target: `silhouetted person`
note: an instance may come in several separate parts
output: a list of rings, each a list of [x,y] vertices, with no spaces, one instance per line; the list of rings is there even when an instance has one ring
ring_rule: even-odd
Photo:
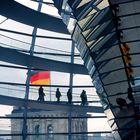
[[[81,97],[82,105],[86,105],[84,104],[87,103],[87,97],[86,92],[87,91],[83,90],[80,96]]]
[[[67,93],[68,103],[71,104],[72,102],[72,93],[70,88]]]
[[[116,103],[120,106],[118,107],[122,110],[124,106],[127,106],[126,100],[122,98],[116,98]]]
[[[61,92],[60,93],[59,88],[57,88],[56,93],[57,102],[60,102]]]
[[[132,93],[132,88],[129,87],[128,90],[128,99],[133,102],[134,102],[134,99]]]
[[[44,97],[45,95],[44,90],[42,86],[40,86],[38,91],[39,97],[38,96],[38,101],[44,101]]]

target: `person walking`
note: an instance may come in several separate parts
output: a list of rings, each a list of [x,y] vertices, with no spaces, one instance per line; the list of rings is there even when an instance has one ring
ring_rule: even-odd
[[[81,104],[84,105],[87,103],[87,97],[86,92],[87,91],[83,90],[80,96],[81,100]]]
[[[61,92],[60,93],[59,88],[57,88],[56,93],[57,102],[60,102]]]
[[[39,98],[38,96],[38,101],[44,101],[44,97],[45,95],[44,90],[42,86],[40,86],[38,90]]]
[[[70,104],[72,103],[72,94],[71,89],[68,89],[67,96],[69,105]]]

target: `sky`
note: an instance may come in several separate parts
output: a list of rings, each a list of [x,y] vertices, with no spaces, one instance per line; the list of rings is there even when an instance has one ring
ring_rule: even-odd
[[[0,67],[0,77],[1,77],[1,81],[4,81],[5,82],[25,83],[26,80],[27,72],[26,70],[19,70],[19,69],[9,69],[7,67],[6,72],[5,69]],[[47,49],[46,48],[49,48],[48,50],[54,52],[54,50],[50,50],[50,48],[53,48],[59,50],[70,52],[71,49],[71,42],[55,40],[55,41],[40,38],[36,39],[36,44],[40,46],[44,46],[44,48],[42,47],[42,48],[38,47],[35,50],[38,51],[39,49],[41,49],[41,51],[47,51]],[[18,47],[18,49],[22,49],[29,50],[30,49],[30,45],[23,43],[23,42],[28,42],[31,43],[31,37],[18,35],[18,36],[16,34],[6,33],[6,32],[2,32],[0,31],[0,34],[8,36],[21,41],[23,41],[22,43],[17,41],[13,41],[12,39],[9,39],[7,38],[6,43],[10,45],[14,45],[15,46]],[[11,19],[6,20],[4,23],[0,24],[0,28],[13,29],[13,30],[21,31],[21,32],[30,33],[31,34],[33,29],[32,27],[11,20]],[[55,84],[57,85],[60,84],[60,85],[68,85],[69,84],[69,75],[65,73],[62,74],[63,73],[53,72],[51,73],[51,79],[52,84]],[[96,129],[96,130],[100,130],[104,128],[110,130],[109,126],[108,126],[106,119],[101,119],[101,120],[97,119],[94,120],[92,119],[92,121],[90,120],[88,122],[90,124],[89,131],[94,131]],[[74,76],[74,85],[92,85],[92,81],[90,77],[85,75],[76,75]],[[50,6],[43,5],[42,12],[46,13],[47,12],[48,14],[54,15],[59,17],[58,13],[57,13],[57,9],[53,7]],[[27,6],[29,6],[30,8],[37,9],[37,3],[29,0],[15,0]],[[9,106],[0,105],[1,116],[4,116],[5,114],[10,114],[12,110],[12,107]],[[38,31],[37,31],[39,35],[51,35],[51,36],[60,36],[61,37],[65,36],[61,34],[45,31],[41,29],[38,29]],[[5,122],[5,124],[3,123],[3,120],[0,120],[0,127],[1,125],[5,126],[5,129],[9,129],[9,122],[7,121]],[[0,43],[5,43],[5,40],[6,38],[4,36],[0,36]],[[5,89],[5,93],[8,93],[8,97],[10,94],[15,95],[14,91],[13,93],[11,93],[10,89]],[[95,89],[86,89],[88,93],[95,93]],[[75,92],[79,93],[80,96],[82,89],[79,90],[75,90]],[[3,21],[5,18],[1,16],[0,16],[0,21]],[[64,57],[63,59],[61,58],[63,61],[68,61]],[[82,60],[77,60],[78,62],[83,63],[83,61]],[[23,96],[24,92],[22,92],[18,96],[21,96],[22,93],[22,96]],[[0,64],[6,64],[4,62],[0,61]],[[52,57],[52,59],[57,59],[57,57]],[[70,37],[68,35],[64,37]],[[42,57],[46,57],[46,56],[42,56]],[[1,94],[4,94],[1,92]],[[78,51],[76,50],[77,53]],[[47,9],[49,9],[48,11]],[[48,41],[46,42],[46,40]],[[18,93],[16,93],[17,95]],[[99,125],[100,123],[101,125]],[[15,26],[16,26],[16,29]],[[63,90],[63,89],[60,89]],[[51,0],[50,1],[51,2]]]

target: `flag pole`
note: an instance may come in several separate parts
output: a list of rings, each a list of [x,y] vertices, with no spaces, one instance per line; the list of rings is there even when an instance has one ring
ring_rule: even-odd
[[[50,73],[50,102],[52,100],[51,97],[51,70]]]

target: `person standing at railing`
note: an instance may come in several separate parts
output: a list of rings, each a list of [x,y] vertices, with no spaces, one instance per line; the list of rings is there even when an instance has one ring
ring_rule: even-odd
[[[80,96],[81,100],[81,104],[83,105],[87,104],[87,97],[86,92],[87,91],[83,90]]]
[[[38,90],[39,98],[38,96],[38,101],[44,101],[44,97],[45,95],[44,90],[42,86],[40,86]]]
[[[56,93],[57,102],[60,102],[61,92],[60,93],[59,88],[57,88]]]
[[[72,94],[71,89],[68,89],[67,96],[69,105],[70,104],[72,103]]]

